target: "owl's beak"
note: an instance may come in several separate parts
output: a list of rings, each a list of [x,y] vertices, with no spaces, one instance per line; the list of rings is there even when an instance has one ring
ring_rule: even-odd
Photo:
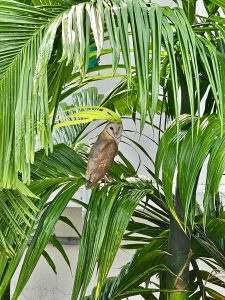
[[[119,131],[118,130],[115,134],[114,132],[114,138],[117,139],[118,139],[119,135]]]

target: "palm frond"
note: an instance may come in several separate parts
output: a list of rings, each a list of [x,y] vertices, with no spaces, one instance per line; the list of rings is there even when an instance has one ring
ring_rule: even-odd
[[[98,277],[96,293],[96,298],[101,290],[104,281],[112,264],[130,218],[139,201],[151,190],[148,184],[146,182],[146,189],[139,189],[137,184],[122,182],[121,183],[112,185],[112,187],[106,186],[100,189],[96,188],[92,193],[88,207],[87,213],[85,219],[80,248],[72,298],[73,299],[83,299],[85,295],[86,290],[94,272],[95,265],[98,264]],[[88,269],[86,268],[87,264],[90,265]],[[129,197],[127,193],[129,190]]]
[[[38,52],[43,40],[43,35],[55,17],[53,13],[36,8],[11,0],[0,3],[0,26],[2,30],[0,32],[2,43],[1,42],[0,53],[1,68],[0,75],[0,106],[2,114],[0,129],[1,141],[2,146],[0,148],[1,159],[0,182],[0,187],[16,187],[18,171],[22,173],[24,182],[29,182],[29,168],[30,162],[33,162],[36,135],[38,132],[40,143],[47,149],[51,146],[50,127],[48,117],[48,108],[46,91],[38,95],[32,88],[38,60]],[[7,25],[7,31],[3,30]]]
[[[102,99],[102,95],[99,95],[96,88],[90,88],[83,90],[72,95],[72,103],[69,105],[65,103],[60,103],[58,110],[55,120],[57,123],[57,119],[60,118],[62,122],[69,122],[75,119],[70,116],[72,110],[70,109],[74,108],[73,113],[77,112],[76,107],[89,106],[99,106]],[[82,133],[87,125],[85,124],[78,124],[74,125],[66,126],[59,128],[53,128],[53,143],[56,144],[63,143],[69,146],[74,145],[79,138]]]
[[[37,228],[25,256],[24,260],[18,281],[14,294],[12,299],[18,299],[18,295],[19,296],[28,280],[45,248],[49,240],[54,241],[51,237],[55,225],[66,206],[80,186],[84,183],[84,180],[78,179],[80,180],[71,180],[71,182],[66,183],[42,215]]]
[[[22,280],[19,281],[15,296],[20,293],[22,289],[28,280],[27,273],[31,274],[38,260],[42,254],[48,241],[51,239],[61,252],[66,260],[66,255],[55,240],[52,239],[53,229],[55,224],[60,218],[62,212],[77,190],[85,181],[82,175],[84,173],[85,163],[82,158],[76,152],[65,145],[56,145],[53,152],[47,157],[43,149],[35,154],[35,161],[31,171],[32,181],[29,187],[32,193],[39,197],[31,199],[18,191],[3,190],[1,193],[1,212],[0,225],[1,223],[0,247],[1,251],[0,260],[1,267],[0,272],[1,283],[0,284],[0,298],[1,298],[23,255],[28,246],[28,249],[24,263],[23,271],[21,273]],[[56,196],[48,205],[44,213],[42,214],[43,209],[44,209],[49,198],[56,191]],[[54,269],[51,259],[48,254],[44,253],[45,257]],[[31,235],[34,235],[30,244],[28,244]],[[28,263],[29,269],[26,268]],[[48,173],[44,172],[48,169]]]
[[[221,0],[211,0],[211,2],[223,8],[224,9],[225,9],[225,5],[223,1]],[[211,5],[212,7],[212,4]]]
[[[196,204],[195,197],[196,187],[202,167],[208,156],[210,157],[207,167],[207,171],[206,188],[204,198],[204,222],[206,222],[206,218],[210,208],[215,207],[215,196],[218,191],[220,182],[225,168],[224,157],[224,136],[221,136],[221,127],[219,118],[214,115],[209,115],[211,116],[201,118],[199,126],[198,123],[198,119],[194,124],[194,129],[190,128],[191,124],[190,116],[183,116],[180,122],[180,127],[182,131],[180,132],[179,143],[178,157],[176,161],[176,147],[177,141],[175,133],[176,131],[176,124],[174,123],[167,129],[160,143],[156,159],[156,174],[158,179],[161,166],[162,168],[162,184],[165,195],[165,198],[172,213],[174,213],[174,203],[172,194],[174,174],[177,167],[178,169],[178,173],[177,182],[182,202],[185,212],[185,222],[186,222],[189,214],[189,219],[193,225],[195,217],[195,208]],[[193,129],[194,131],[194,138],[193,135]],[[212,199],[209,198],[213,195]]]
[[[39,210],[36,205],[37,199],[31,198],[17,190],[4,190],[0,192],[0,209],[1,213],[0,222],[0,226],[1,230],[0,235],[0,251],[2,255],[3,260],[7,259],[14,256],[16,247],[20,246],[21,240],[27,236],[26,229],[31,227],[35,219],[35,216]]]
[[[164,250],[164,245],[166,242],[166,238],[164,238],[162,233],[161,238],[151,242],[142,249],[137,251],[134,255],[130,262],[123,267],[117,277],[110,277],[105,280],[104,284],[98,297],[99,300],[103,300],[107,295],[111,299],[123,299],[130,296],[146,294],[149,296],[153,296],[152,294],[159,291],[158,287],[152,288],[142,288],[140,285],[150,280],[151,277],[155,275],[160,271],[166,270],[165,264],[166,256]],[[96,289],[94,289],[91,296],[83,298],[86,300],[94,300],[96,293]]]

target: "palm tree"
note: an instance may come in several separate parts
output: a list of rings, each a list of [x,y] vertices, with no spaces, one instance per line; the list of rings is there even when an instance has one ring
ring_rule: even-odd
[[[73,1],[43,0],[18,1],[6,0],[0,2],[0,35],[2,42],[0,46],[0,135],[1,139],[0,148],[1,223],[0,242],[1,255],[0,260],[0,298],[2,297],[17,266],[28,244],[29,236],[34,235],[27,251],[16,290],[12,299],[17,299],[42,254],[54,269],[54,264],[44,249],[52,235],[54,227],[62,212],[78,188],[84,184],[85,154],[74,147],[87,125],[79,125],[95,119],[120,119],[113,111],[138,123],[140,118],[140,133],[147,122],[161,133],[165,128],[163,119],[174,120],[163,134],[159,143],[153,170],[148,168],[150,181],[139,178],[133,165],[121,154],[122,163],[114,163],[110,172],[115,181],[112,185],[94,189],[87,209],[72,299],[84,299],[95,266],[98,265],[98,279],[96,288],[88,299],[121,299],[137,294],[146,299],[157,299],[154,292],[160,292],[159,299],[223,299],[217,291],[203,285],[208,281],[223,287],[224,283],[215,276],[199,269],[198,260],[202,259],[215,271],[220,267],[224,270],[224,232],[219,224],[225,219],[217,192],[225,167],[224,142],[224,43],[225,33],[223,13],[224,3],[218,0],[204,1],[208,17],[195,16],[196,1],[182,1],[183,8],[163,8],[148,1],[138,0]],[[108,70],[115,77],[121,77],[121,82],[102,100],[95,90],[87,90],[75,96],[74,104],[69,108],[60,103],[89,82],[110,78],[111,74],[92,75],[95,70]],[[106,277],[123,238],[134,242],[123,246],[137,249],[135,256],[116,278]],[[203,164],[208,158],[206,186],[203,209],[197,206],[196,189]],[[112,63],[108,65],[97,65],[93,58],[112,52]],[[147,284],[156,273],[161,281],[153,288]],[[136,145],[149,159],[149,164],[152,159],[143,145]],[[62,188],[51,202],[47,203],[49,197],[57,188]],[[131,216],[142,218],[151,223],[139,222]],[[176,182],[176,194],[172,193],[174,177]],[[145,211],[134,210],[138,203]],[[105,41],[110,41],[110,49],[105,49]],[[53,145],[63,136],[63,144]],[[156,113],[160,120],[158,127],[155,122]],[[189,272],[190,262],[193,269]],[[37,151],[37,147],[45,149]],[[65,257],[63,250],[58,246]]]

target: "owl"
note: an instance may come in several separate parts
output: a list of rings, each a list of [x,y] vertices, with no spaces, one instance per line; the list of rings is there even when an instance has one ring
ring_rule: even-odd
[[[108,170],[118,152],[118,145],[121,139],[122,133],[123,128],[121,123],[108,123],[104,129],[100,134],[97,139],[97,140],[92,147],[90,153],[87,167],[86,176],[85,176],[88,181],[86,188],[92,188],[100,181],[105,177]]]

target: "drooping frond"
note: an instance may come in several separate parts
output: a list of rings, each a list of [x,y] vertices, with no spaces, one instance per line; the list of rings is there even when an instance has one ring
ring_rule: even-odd
[[[87,288],[93,275],[94,269],[97,264],[98,267],[98,277],[96,293],[96,297],[98,297],[105,279],[109,271],[119,247],[125,230],[136,206],[141,199],[144,198],[147,193],[152,192],[148,182],[142,182],[141,180],[137,180],[133,183],[126,182],[116,183],[111,187],[106,185],[102,188],[97,188],[93,190],[89,203],[83,230],[74,286],[72,297],[72,299],[84,299]],[[86,268],[87,264],[90,265],[88,269]]]
[[[0,176],[0,187],[11,187],[15,188],[17,185],[17,171],[21,172],[25,182],[29,182],[29,168],[30,162],[33,162],[36,134],[38,133],[39,137],[39,141],[47,151],[51,145],[50,126],[48,118],[48,97],[46,93],[47,82],[43,82],[41,93],[37,94],[32,87],[34,80],[40,47],[45,33],[55,16],[50,12],[24,5],[14,1],[0,1],[0,38],[2,41],[0,47],[0,109],[1,113],[0,124],[0,137],[1,141],[0,152],[1,161]]]
[[[152,288],[142,287],[141,284],[148,281],[151,277],[156,275],[159,270],[161,271],[166,270],[165,264],[166,258],[165,250],[166,238],[167,238],[165,233],[158,237],[158,239],[152,240],[149,244],[145,245],[142,249],[137,251],[130,262],[123,267],[117,277],[110,277],[106,279],[99,295],[97,299],[101,300],[106,299],[107,296],[110,296],[110,299],[122,299],[133,296],[138,295],[147,295],[151,299],[155,299],[152,293],[160,291],[158,290],[160,289],[156,286]],[[90,297],[85,297],[82,299],[89,300],[96,300],[96,287],[92,293]]]
[[[77,111],[76,107],[82,108],[82,106],[88,107],[95,106],[99,106],[103,95],[98,94],[97,88],[89,88],[73,94],[72,97],[72,103],[69,105],[65,103],[60,103],[57,114],[55,119],[55,123],[59,123],[70,124],[69,126],[64,126],[57,128],[53,128],[53,140],[54,144],[64,143],[70,146],[74,144],[80,137],[86,126],[86,124],[71,124],[74,118],[69,116]]]
[[[194,124],[194,137],[192,136],[191,121],[190,116],[184,115],[180,120],[179,153],[177,158],[176,153],[176,148],[177,142],[176,133],[176,124],[174,123],[166,130],[160,142],[156,159],[156,176],[159,181],[160,168],[162,171],[162,184],[166,202],[172,213],[174,213],[173,189],[174,175],[177,168],[177,184],[185,213],[185,223],[188,219],[194,226],[196,203],[196,189],[200,173],[203,167],[203,164],[207,162],[207,172],[206,185],[204,197],[204,225],[205,227],[207,215],[215,206],[215,196],[219,189],[220,182],[225,169],[225,140],[224,133],[221,137],[221,126],[219,118],[215,115],[205,116],[200,119],[200,125],[197,119]]]
[[[8,190],[4,190],[0,192],[0,226],[1,230],[0,235],[0,252],[2,256],[8,257],[12,257],[15,253],[14,248],[20,244],[20,237],[26,237],[26,231],[24,230],[24,226],[31,227],[31,222],[35,220],[34,214],[37,213],[38,210],[33,201],[28,197],[18,191]],[[9,242],[14,241],[13,246]]]
[[[0,298],[3,297],[5,289],[8,285],[26,249],[28,248],[24,263],[14,298],[19,295],[33,271],[49,240],[54,243],[65,257],[65,254],[52,236],[56,222],[60,219],[61,214],[72,197],[79,187],[84,184],[85,180],[82,175],[85,171],[85,163],[81,156],[67,146],[62,144],[54,146],[53,151],[49,156],[46,156],[43,150],[36,152],[34,164],[32,165],[31,172],[32,181],[29,187],[33,193],[37,195],[39,199],[35,199],[35,206],[30,198],[16,191],[4,190],[0,193],[0,212],[1,210],[0,225],[1,229],[0,236],[0,279]],[[55,190],[55,196],[43,214],[43,210],[49,198]],[[45,259],[51,264],[51,258],[44,252]],[[34,235],[30,244],[27,243],[31,236]],[[68,223],[66,219],[61,219]]]

